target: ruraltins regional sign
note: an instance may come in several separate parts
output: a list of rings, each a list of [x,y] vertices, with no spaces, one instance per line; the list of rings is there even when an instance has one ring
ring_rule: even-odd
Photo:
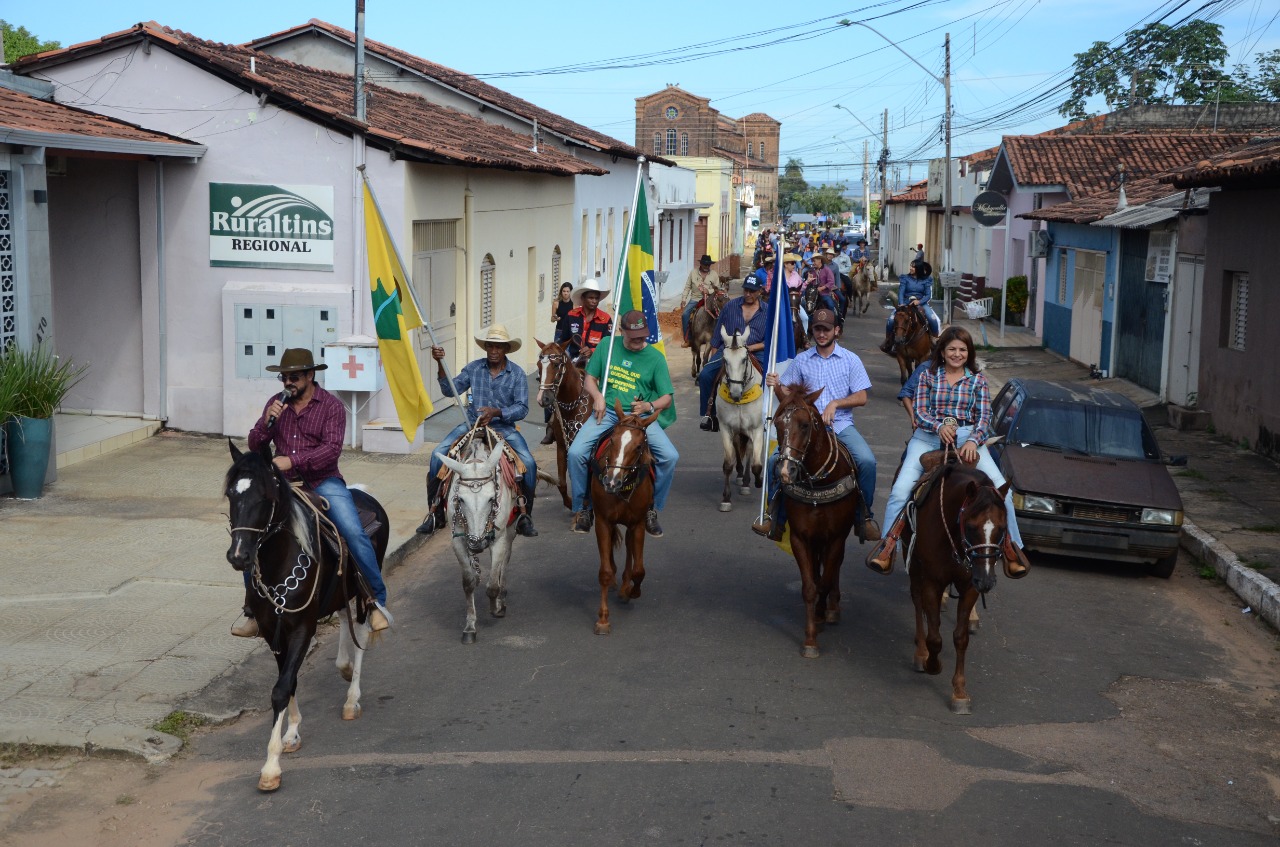
[[[984,191],[975,198],[971,205],[971,214],[980,225],[988,227],[995,226],[1003,222],[1008,212],[1008,204],[1004,196],[994,191]]]
[[[332,186],[313,186],[209,183],[210,265],[216,267],[247,267],[333,271],[334,193]]]

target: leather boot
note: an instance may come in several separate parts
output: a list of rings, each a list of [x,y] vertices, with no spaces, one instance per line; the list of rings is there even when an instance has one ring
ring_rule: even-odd
[[[892,572],[896,545],[905,526],[905,514],[900,514],[880,541],[867,556],[866,563],[868,568],[883,575],[887,575]]]
[[[892,354],[893,338],[887,334],[885,339],[879,347],[881,351],[887,354]]]
[[[1004,554],[1004,573],[1010,579],[1019,579],[1026,576],[1029,571],[1029,562],[1022,550],[1006,535],[1002,550]]]
[[[429,475],[427,483],[428,503],[428,512],[424,520],[416,529],[416,533],[429,536],[444,525],[443,515],[440,508],[442,504],[437,502],[438,497],[439,481],[435,476]]]
[[[544,436],[539,443],[542,445],[550,445],[555,442],[554,433],[550,424],[547,424]]]
[[[779,519],[779,499],[782,495],[778,494],[770,502],[763,520],[752,522],[752,531],[775,542],[781,540],[785,532],[785,521]]]
[[[525,493],[525,488],[523,484],[520,484],[519,491],[524,503],[522,512],[518,515],[516,523],[516,530],[519,535],[526,537],[537,537],[539,533],[534,526],[532,519],[533,498]]]
[[[241,617],[231,629],[231,635],[238,637],[251,638],[258,637],[259,633],[259,628],[256,620],[252,614],[250,609],[247,605],[243,608]]]

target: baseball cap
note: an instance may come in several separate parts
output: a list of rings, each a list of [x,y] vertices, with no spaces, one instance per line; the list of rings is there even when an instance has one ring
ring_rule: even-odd
[[[836,317],[833,311],[829,309],[818,309],[813,314],[810,320],[811,327],[822,326],[833,328],[836,326]]]
[[[644,313],[638,310],[632,310],[625,313],[620,320],[620,327],[624,336],[629,339],[647,338],[649,333]]]

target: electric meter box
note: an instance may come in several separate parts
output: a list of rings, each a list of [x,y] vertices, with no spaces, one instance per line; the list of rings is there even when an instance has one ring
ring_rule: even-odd
[[[383,387],[384,381],[377,341],[366,336],[352,336],[325,345],[324,359],[328,366],[325,376],[325,388],[330,391],[377,392]]]

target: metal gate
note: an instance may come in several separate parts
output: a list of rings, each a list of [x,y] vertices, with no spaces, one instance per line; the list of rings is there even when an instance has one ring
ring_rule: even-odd
[[[1167,284],[1146,281],[1148,230],[1124,230],[1121,235],[1120,265],[1114,330],[1117,336],[1114,374],[1155,392],[1160,392],[1164,343]]]

